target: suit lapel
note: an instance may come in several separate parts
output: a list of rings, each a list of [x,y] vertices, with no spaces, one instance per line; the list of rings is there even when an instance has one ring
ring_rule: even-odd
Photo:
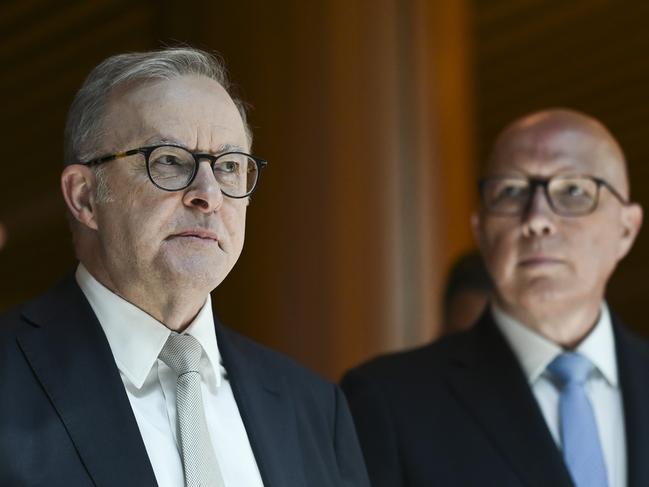
[[[649,451],[649,416],[647,409],[649,402],[649,348],[644,341],[637,338],[626,331],[620,322],[614,316],[613,320],[616,342],[619,376],[623,399],[626,431],[627,455],[627,482],[629,487],[640,487],[649,485],[649,463],[646,458]]]
[[[71,275],[46,295],[26,306],[22,315],[32,324],[24,327],[18,338],[19,345],[64,425],[87,471],[97,486],[122,486],[127,485],[156,486],[156,480],[125,391],[107,341],[93,312]]]
[[[219,347],[235,398],[246,429],[265,487],[300,486],[306,485],[298,438],[295,409],[288,386],[282,376],[273,375],[273,371],[262,363],[262,358],[246,353],[245,345],[240,337],[222,327],[215,318]]]
[[[549,486],[572,486],[571,479],[526,379],[514,354],[493,322],[488,309],[472,332],[473,338],[451,359],[453,363],[448,376],[449,385],[456,396],[478,423],[497,450],[509,464],[524,485],[542,487]]]

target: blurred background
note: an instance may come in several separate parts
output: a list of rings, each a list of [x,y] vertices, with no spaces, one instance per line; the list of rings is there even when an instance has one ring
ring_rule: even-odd
[[[634,198],[649,209],[649,105],[646,92],[649,85],[649,2],[601,0],[157,0],[3,0],[0,5],[3,165],[0,186],[0,256],[0,309],[5,309],[46,289],[75,265],[58,185],[62,156],[62,135],[67,106],[90,69],[110,54],[186,43],[222,54],[240,95],[251,104],[250,119],[255,138],[253,153],[271,161],[248,211],[247,242],[236,269],[212,295],[218,315],[231,327],[289,355],[333,380],[349,367],[376,354],[421,344],[441,334],[443,283],[451,261],[474,246],[468,220],[477,200],[475,181],[494,136],[508,121],[533,110],[553,106],[569,106],[601,118],[620,140],[630,162]],[[644,279],[649,269],[649,245],[646,228],[611,282],[608,300],[634,329],[647,335]]]

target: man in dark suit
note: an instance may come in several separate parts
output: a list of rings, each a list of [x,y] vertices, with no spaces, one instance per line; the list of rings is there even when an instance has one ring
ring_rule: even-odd
[[[77,271],[44,295],[5,314],[0,320],[0,486],[191,486],[214,487],[368,486],[368,479],[346,402],[340,390],[285,358],[225,328],[213,318],[209,293],[229,274],[243,247],[246,208],[266,161],[249,154],[251,139],[241,104],[231,98],[223,66],[209,54],[186,48],[112,56],[94,69],[74,99],[66,126],[65,166],[60,182],[70,216],[75,250],[80,262]]]
[[[637,487],[649,485],[649,414],[649,347],[625,328],[604,302],[605,285],[617,264],[629,251],[641,226],[642,208],[629,201],[629,188],[623,152],[603,124],[583,114],[561,108],[534,113],[511,124],[497,140],[480,186],[481,206],[471,223],[495,288],[488,307],[474,328],[415,350],[383,357],[350,371],[343,381],[374,487],[482,486],[520,486]]]

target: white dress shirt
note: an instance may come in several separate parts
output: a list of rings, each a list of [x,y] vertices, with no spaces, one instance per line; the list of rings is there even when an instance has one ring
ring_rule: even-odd
[[[96,315],[105,333],[117,365],[158,483],[159,487],[180,487],[184,485],[182,462],[176,434],[176,374],[157,358],[170,333],[169,329],[142,310],[112,292],[96,280],[83,265],[79,265],[75,277]],[[210,297],[208,297],[203,308],[185,331],[198,340],[203,348],[200,368],[202,394],[209,433],[226,487],[263,487],[260,473],[252,451],[248,436],[221,361],[215,333]]]
[[[594,364],[594,369],[587,381],[585,387],[593,408],[606,467],[609,487],[625,487],[627,475],[625,429],[622,399],[619,383],[614,338],[610,315],[608,308],[603,302],[598,321],[590,333],[579,345],[575,351],[588,358]],[[513,350],[521,365],[539,405],[548,427],[557,445],[561,448],[559,405],[560,394],[553,382],[546,368],[564,349],[523,325],[492,304],[491,309],[494,320]]]

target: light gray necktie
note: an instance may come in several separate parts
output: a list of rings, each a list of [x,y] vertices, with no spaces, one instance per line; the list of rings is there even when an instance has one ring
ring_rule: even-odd
[[[173,332],[169,337],[160,353],[159,358],[178,374],[177,385],[177,432],[180,444],[183,464],[185,483],[186,487],[225,487],[208,432],[201,392],[201,378],[199,370],[199,366],[202,350],[200,343],[190,335],[182,335]]]

